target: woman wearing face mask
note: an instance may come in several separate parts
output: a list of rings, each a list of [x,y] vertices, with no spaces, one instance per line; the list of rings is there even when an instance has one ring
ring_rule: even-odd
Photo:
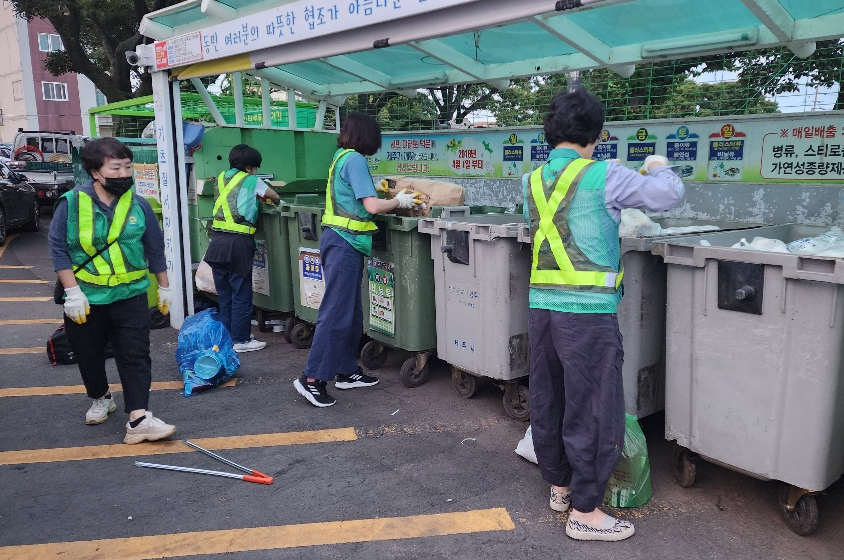
[[[151,383],[151,368],[149,336],[150,322],[147,305],[148,271],[154,273],[158,282],[158,308],[166,315],[171,299],[164,252],[164,240],[155,215],[149,203],[132,192],[133,178],[132,151],[114,137],[91,140],[81,150],[82,165],[92,180],[64,194],[56,204],[49,234],[49,241],[54,267],[65,290],[64,317],[65,330],[76,355],[86,392],[93,402],[85,417],[86,425],[102,424],[117,407],[109,390],[105,367],[105,345],[111,342],[123,392],[125,412],[129,414],[124,443],[132,444],[163,439],[173,434],[177,429],[154,416],[147,408]]]

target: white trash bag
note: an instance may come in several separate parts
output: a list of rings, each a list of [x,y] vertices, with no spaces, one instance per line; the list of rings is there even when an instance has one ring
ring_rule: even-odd
[[[619,237],[647,237],[659,235],[662,231],[661,226],[651,220],[643,211],[636,209],[623,209],[621,212],[621,220],[619,228]]]
[[[523,438],[519,441],[515,450],[515,453],[535,464],[538,464],[533,443],[531,427],[529,425]]]

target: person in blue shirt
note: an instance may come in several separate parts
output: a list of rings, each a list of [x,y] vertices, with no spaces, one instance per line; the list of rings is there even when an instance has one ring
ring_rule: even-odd
[[[320,242],[320,256],[326,290],[320,305],[313,341],[304,373],[294,383],[295,390],[316,407],[331,407],[336,401],[326,390],[327,381],[334,379],[337,390],[373,386],[380,381],[364,373],[357,363],[356,358],[363,322],[361,287],[365,256],[371,255],[373,234],[378,230],[371,216],[390,212],[398,208],[409,208],[420,205],[419,193],[399,192],[394,199],[384,200],[378,198],[365,156],[372,156],[381,147],[381,129],[373,117],[360,113],[350,113],[345,119],[337,141],[338,149],[329,168],[325,211],[322,221],[324,229]]]
[[[219,319],[231,333],[234,350],[239,353],[260,350],[266,346],[265,342],[257,340],[251,335],[252,303],[252,265],[255,248],[254,236],[259,212],[257,198],[278,204],[281,198],[255,174],[263,161],[261,155],[256,149],[244,144],[233,146],[228,157],[231,169],[219,175],[217,186],[218,195],[214,207],[213,234],[203,260],[211,267],[218,297]]]
[[[546,139],[553,148],[545,165],[524,177],[525,202],[532,239],[532,261],[529,292],[530,388],[531,427],[535,451],[543,479],[551,485],[550,507],[559,512],[570,511],[565,533],[576,540],[620,541],[635,534],[632,523],[614,518],[599,510],[609,480],[619,460],[624,439],[625,415],[622,380],[623,346],[616,313],[622,294],[623,273],[618,235],[621,209],[634,207],[660,212],[677,206],[684,195],[684,185],[663,156],[651,155],[643,163],[643,175],[614,162],[591,160],[604,123],[604,109],[599,100],[582,89],[571,93],[558,93],[552,100],[544,125]]]

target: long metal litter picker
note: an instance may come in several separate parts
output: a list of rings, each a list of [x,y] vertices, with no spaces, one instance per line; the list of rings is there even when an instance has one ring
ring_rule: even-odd
[[[183,440],[183,443],[202,453],[223,463],[249,474],[243,475],[226,472],[195,468],[135,461],[135,466],[142,467],[210,475],[243,480],[249,482],[269,485],[273,483],[273,477],[240,465],[201,447],[187,440]]]

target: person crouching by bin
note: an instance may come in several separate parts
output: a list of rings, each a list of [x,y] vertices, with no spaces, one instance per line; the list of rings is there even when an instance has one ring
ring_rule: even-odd
[[[643,164],[647,177],[613,162],[591,160],[604,122],[604,109],[598,99],[581,89],[571,93],[558,93],[553,99],[543,125],[547,141],[553,148],[545,165],[524,177],[525,200],[532,238],[532,265],[529,296],[530,382],[531,425],[534,445],[543,480],[551,484],[550,508],[561,513],[571,508],[565,531],[569,537],[579,540],[619,541],[635,534],[632,523],[608,516],[599,509],[610,478],[620,458],[626,425],[622,380],[623,346],[616,313],[622,294],[623,275],[618,234],[621,209],[634,207],[660,212],[677,206],[684,194],[684,185],[663,156],[650,156]]]
[[[381,129],[373,117],[357,112],[346,116],[337,141],[338,149],[329,168],[325,207],[322,223],[325,228],[320,241],[320,255],[326,289],[318,313],[313,341],[304,372],[294,383],[295,390],[316,407],[331,407],[336,401],[326,390],[327,381],[336,378],[335,387],[339,390],[373,386],[379,382],[378,378],[365,374],[355,361],[363,324],[361,293],[364,257],[371,254],[372,236],[377,230],[371,215],[387,213],[399,208],[411,208],[420,204],[419,193],[408,194],[404,189],[389,201],[378,198],[365,157],[373,155],[381,147]]]
[[[147,304],[148,270],[156,276],[158,283],[158,308],[164,314],[168,314],[171,298],[164,252],[164,240],[157,218],[148,202],[132,192],[133,176],[132,151],[125,145],[112,137],[88,141],[81,151],[82,166],[93,179],[61,196],[55,207],[49,234],[49,241],[53,263],[64,290],[64,323],[67,336],[75,354],[86,391],[93,402],[85,417],[86,425],[102,424],[117,407],[110,392],[105,367],[105,347],[111,343],[124,397],[124,410],[129,414],[124,443],[132,444],[163,439],[175,433],[176,428],[153,416],[148,407],[151,383],[150,333],[150,316]]]
[[[279,196],[255,174],[262,163],[262,155],[255,149],[243,143],[232,147],[228,157],[231,169],[219,175],[217,183],[218,196],[214,204],[213,234],[203,260],[211,267],[218,298],[219,312],[218,318],[232,335],[233,349],[239,353],[261,350],[266,346],[265,342],[257,340],[251,335],[251,321],[253,313],[252,294],[252,270],[255,247],[254,235],[258,217],[257,197],[278,204],[280,200]]]

